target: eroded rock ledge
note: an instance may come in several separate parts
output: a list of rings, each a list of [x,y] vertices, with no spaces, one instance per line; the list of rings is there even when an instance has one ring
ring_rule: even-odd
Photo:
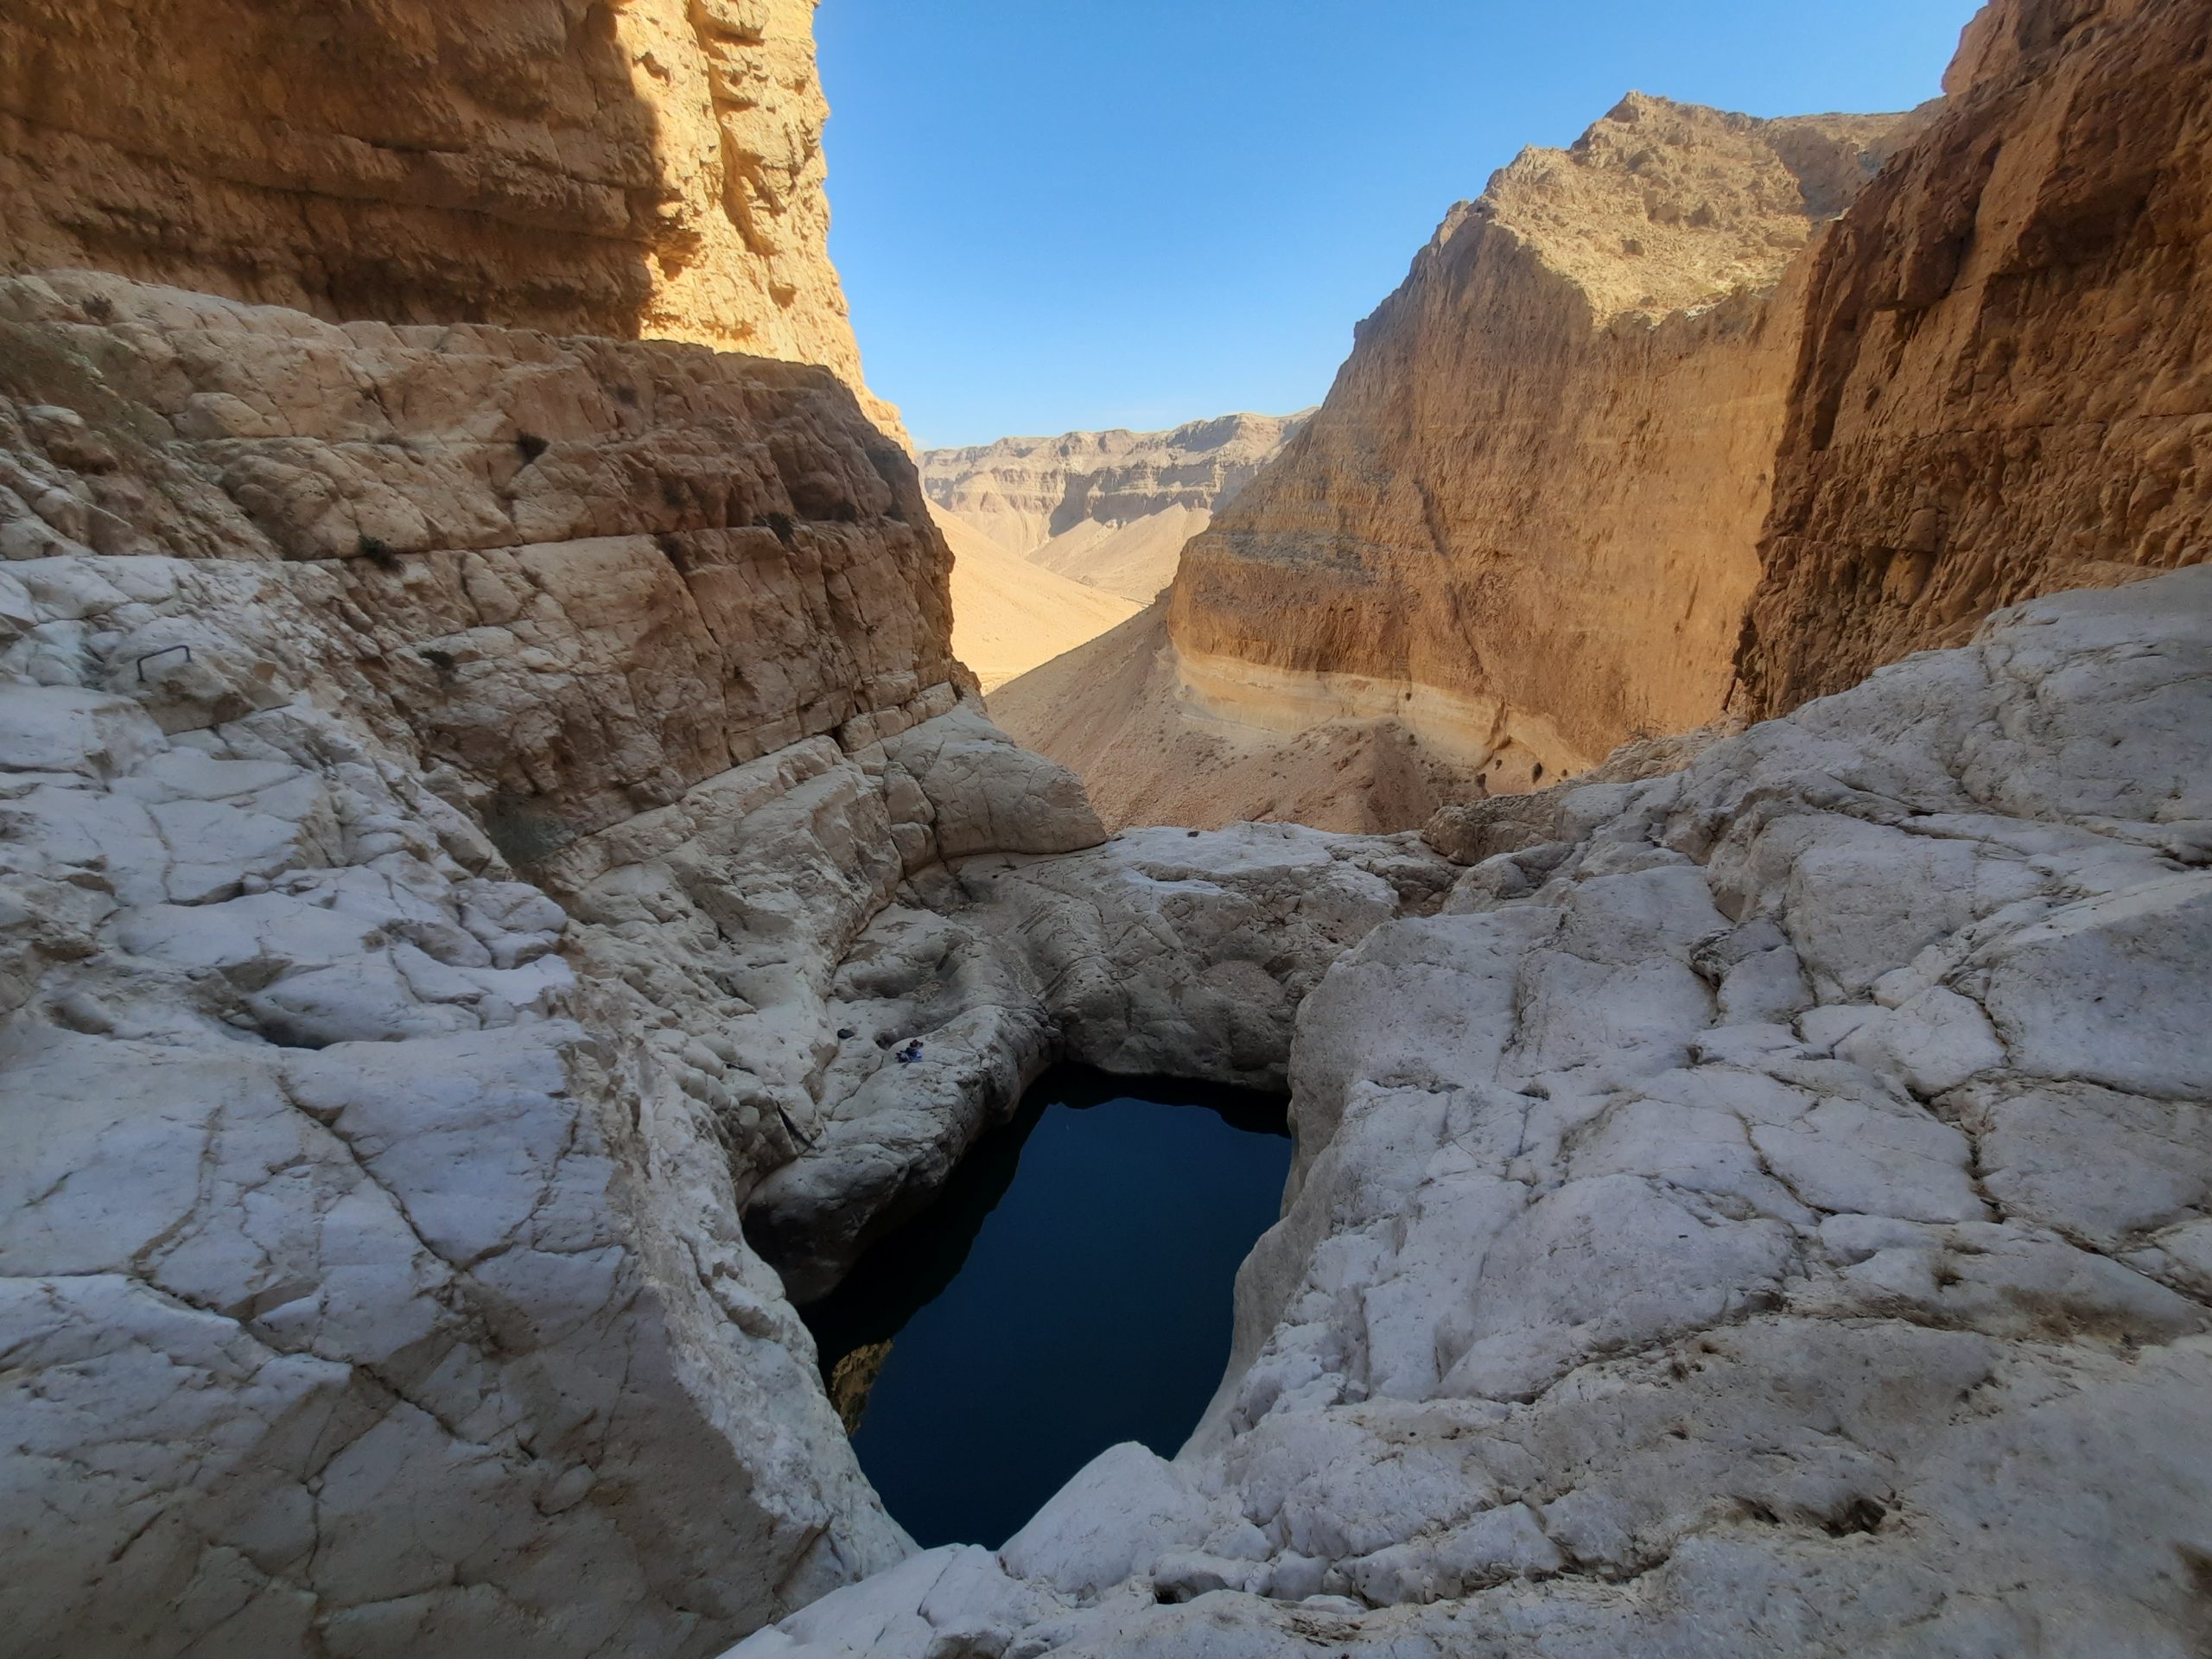
[[[1236,1356],[1204,1425],[1173,1462],[1128,1446],[1103,1454],[1002,1549],[937,1549],[831,1597],[740,1647],[741,1656],[1251,1656],[1318,1644],[1335,1653],[1452,1656],[2183,1651],[2202,1624],[2202,1543],[2212,1524],[2212,1173],[2202,988],[2212,940],[2212,572],[2189,571],[2126,589],[2047,598],[1993,617],[1970,648],[1911,658],[1848,692],[1713,746],[1680,773],[1481,804],[1436,831],[1472,863],[1436,915],[1384,924],[1328,971],[1300,1011],[1292,1065],[1298,1155],[1285,1213],[1240,1274]]]
[[[1075,779],[991,727],[949,652],[945,554],[909,465],[824,372],[667,344],[569,340],[499,329],[343,325],[80,272],[0,282],[0,1412],[10,1441],[0,1615],[27,1656],[130,1647],[193,1654],[703,1654],[911,1551],[859,1474],[781,1283],[741,1230],[747,1202],[818,1283],[931,1188],[1033,1071],[1059,1053],[1248,1080],[1282,1077],[1298,1000],[1372,924],[1440,899],[1451,867],[1413,841],[1339,842],[1306,831],[1103,841]],[[925,1061],[898,1067],[875,1037],[922,1035]]]
[[[489,328],[349,327],[101,277],[60,274],[0,286],[0,1296],[10,1461],[1,1610],[19,1651],[700,1653],[904,1553],[815,1382],[809,1340],[738,1229],[738,1188],[785,1132],[717,1094],[733,1021],[775,1020],[734,992],[654,1008],[625,977],[620,930],[577,925],[515,866],[575,868],[622,832],[745,795],[785,804],[817,772],[865,780],[853,753],[954,708],[962,693],[945,643],[944,556],[907,465],[825,372],[671,346],[565,341]],[[671,925],[655,959],[683,965],[692,941]]]

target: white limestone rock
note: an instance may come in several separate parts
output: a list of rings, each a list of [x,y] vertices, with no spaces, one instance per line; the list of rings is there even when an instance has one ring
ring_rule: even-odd
[[[1229,1376],[1168,1475],[1109,1481],[1086,1470],[999,1559],[1013,1579],[1076,1602],[986,1650],[1095,1656],[1526,1656],[2188,1652],[2202,1622],[2196,1563],[2212,1541],[2212,1171],[2204,1156],[2212,874],[2190,834],[2212,767],[2212,570],[2193,569],[2126,589],[2048,598],[1993,617],[1968,649],[1910,659],[1851,691],[1711,747],[1682,773],[1516,802],[1509,851],[1464,819],[1443,839],[1481,856],[1437,914],[1383,923],[1339,958],[1300,1009],[1292,1064],[1298,1160],[1284,1216],[1243,1265]],[[839,1611],[865,1585],[810,1609],[815,1635],[779,1654],[870,1653],[864,1620]]]
[[[908,860],[909,867],[984,852],[1046,854],[1071,852],[1097,844],[1106,837],[1078,780],[1065,768],[1017,745],[973,705],[965,705],[885,742],[885,752],[925,801],[932,859]]]
[[[999,1559],[1011,1575],[1049,1588],[1067,1599],[1096,1598],[1102,1591],[1150,1569],[1166,1552],[1198,1543],[1207,1529],[1207,1507],[1181,1472],[1137,1443],[1114,1446],[1094,1459],[1001,1548]]]
[[[0,280],[0,317],[54,348],[8,356],[0,426],[0,1619],[27,1656],[84,1652],[699,1654],[769,1618],[760,1653],[1062,1654],[2183,1653],[2202,1623],[2196,1565],[2212,1552],[2212,1224],[2202,1023],[2212,851],[2212,574],[2039,601],[1658,778],[1563,789],[1454,816],[1463,873],[1414,845],[1262,826],[1096,838],[1079,791],[967,709],[945,644],[939,558],[850,410],[820,378],[669,346],[332,324],[98,276]],[[802,1283],[918,1199],[1054,1055],[1294,1088],[1299,1160],[1283,1217],[1244,1268],[1232,1365],[1199,1433],[1173,1464],[1122,1449],[1001,1551],[912,1552],[861,1479],[781,1281],[740,1230],[788,1228]],[[517,452],[518,413],[560,429],[537,462]]]
[[[1013,1113],[1026,1086],[1059,1057],[1128,1074],[1174,1074],[1258,1087],[1281,1086],[1297,1007],[1332,962],[1385,919],[1434,904],[1452,874],[1445,862],[1407,838],[1333,837],[1294,826],[1249,824],[1202,836],[1166,828],[1128,831],[1101,846],[1065,856],[976,855],[921,874],[852,941],[828,989],[837,1028],[849,1032],[817,1070],[808,1097],[785,1109],[804,1128],[798,1156],[766,1175],[747,1195],[747,1230],[802,1300],[826,1293],[868,1242],[927,1201],[980,1133]],[[1017,787],[1051,764],[1001,744],[970,741],[971,719],[959,715],[946,748],[966,747],[969,763],[1011,752]],[[909,1064],[897,1052],[918,1039],[921,1052]],[[932,721],[906,741],[934,739]]]
[[[509,879],[478,830],[419,784],[405,754],[299,698],[208,698],[194,715],[150,677],[102,676],[94,639],[40,654],[88,607],[188,619],[226,664],[301,659],[334,647],[292,597],[219,567],[106,558],[80,582],[44,562],[28,630],[0,674],[0,1345],[10,1356],[0,1404],[13,1454],[0,1464],[1,1614],[24,1654],[84,1652],[86,1642],[183,1653],[500,1651],[557,1620],[564,1650],[686,1651],[764,1621],[910,1548],[865,1486],[813,1375],[811,1345],[739,1234],[732,1168],[708,1121],[670,1108],[563,950],[569,919],[542,891]]]
[[[779,1627],[764,1630],[731,1650],[731,1659],[781,1659],[781,1656],[836,1654],[847,1659],[948,1659],[959,1655],[1003,1655],[1011,1632],[1034,1624],[1058,1607],[1051,1598],[1006,1575],[990,1552],[976,1546],[949,1546],[918,1554],[899,1566],[798,1613]]]

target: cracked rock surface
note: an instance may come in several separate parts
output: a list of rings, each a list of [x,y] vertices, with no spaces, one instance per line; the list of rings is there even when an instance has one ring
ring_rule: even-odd
[[[1437,912],[1383,923],[1328,969],[1299,1012],[1291,1064],[1298,1153],[1283,1216],[1242,1269],[1234,1358],[1201,1427],[1172,1462],[1129,1445],[1103,1453],[1001,1549],[941,1548],[827,1598],[736,1649],[742,1657],[1376,1655],[2191,1654],[2202,1641],[2212,1511],[2212,1165],[2205,1017],[2212,928],[2212,573],[2192,569],[2129,588],[2050,597],[1994,615],[1967,648],[1912,658],[1849,691],[1712,746],[1681,772],[1462,809],[1435,838],[1474,855]]]
[[[593,994],[558,950],[567,918],[541,890],[504,876],[488,842],[392,759],[304,701],[167,734],[136,701],[88,688],[0,682],[0,1335],[8,1586],[0,1594],[17,1652],[510,1651],[527,1631],[552,1652],[689,1652],[903,1552],[812,1386],[807,1347],[767,1272],[737,1240],[729,1171],[714,1140],[640,1074],[647,1057],[589,1009]],[[148,558],[136,573],[142,599],[162,576],[191,596],[194,567]],[[661,1160],[684,1169],[684,1191],[656,1175]]]
[[[663,344],[560,340],[494,328],[351,326],[76,271],[0,281],[0,1616],[22,1655],[702,1655],[912,1552],[859,1472],[781,1279],[746,1240],[747,1211],[801,1288],[925,1196],[1033,1071],[1065,1051],[1112,1066],[1281,1082],[1299,1000],[1376,923],[1437,907],[1454,871],[1415,840],[1341,841],[1300,830],[1105,837],[1074,778],[992,727],[949,650],[946,562],[911,468],[822,372]],[[924,1061],[897,1065],[892,1037],[925,1039]]]
[[[745,939],[803,986],[814,939],[787,936],[793,883],[852,893],[855,928],[880,903],[837,819],[873,810],[896,870],[880,784],[851,757],[956,708],[940,545],[909,469],[822,372],[668,346],[559,340],[493,329],[347,327],[79,272],[0,283],[0,1614],[19,1653],[696,1655],[911,1550],[862,1479],[815,1376],[812,1344],[739,1229],[739,1186],[790,1152],[724,1082],[741,1052],[770,1074],[813,1015],[728,988]],[[649,938],[589,906],[657,855],[696,870],[773,842],[781,879],[716,888],[728,931],[664,914]],[[997,809],[1009,836],[1052,801],[1051,777]],[[652,1006],[641,959],[704,994]],[[838,914],[809,912],[834,963]]]

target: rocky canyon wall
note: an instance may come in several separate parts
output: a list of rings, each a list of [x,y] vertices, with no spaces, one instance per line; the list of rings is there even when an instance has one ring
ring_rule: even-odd
[[[208,254],[207,295],[75,268],[0,276],[0,1624],[24,1656],[707,1658],[747,1632],[747,1659],[1140,1654],[1253,1659],[1301,1646],[1365,1656],[2187,1651],[2203,1627],[2212,1382],[2212,1084],[2197,1027],[2212,938],[2212,571],[2036,601],[1987,618],[1971,640],[1709,747],[1685,769],[1461,804],[1417,839],[1269,824],[1106,833],[1075,779],[985,720],[950,645],[949,555],[911,462],[830,369],[668,340],[568,336],[430,315],[437,291],[348,322],[310,271],[279,308]],[[1181,1455],[1109,1450],[1004,1546],[917,1553],[861,1478],[790,1299],[833,1283],[1056,1058],[1292,1090],[1298,1154],[1282,1218],[1247,1262],[1223,1389]],[[407,119],[458,108],[448,77],[492,53],[485,99],[518,98],[502,29],[569,18],[565,63],[658,11],[517,5],[454,21],[397,8],[284,24],[349,44],[332,62],[414,65],[383,89]],[[292,201],[359,274],[388,234],[397,294],[432,268],[569,292],[561,242],[498,250],[505,206],[442,238],[384,195]],[[76,194],[115,206],[113,263],[143,272],[276,185],[246,177],[141,204],[121,146]],[[1694,317],[1665,283],[1611,289],[1532,192],[1523,207],[1586,307],[1649,308],[1762,363],[1775,340],[1751,294]],[[1688,113],[1703,143],[1767,143],[1808,226],[1858,175],[1859,139]],[[1974,39],[1986,73],[2172,11],[2003,10]],[[1154,608],[1102,639],[1111,675],[1210,721]],[[1707,250],[1700,293],[1766,258],[1758,214],[1669,223],[1630,186],[1656,238]],[[148,104],[157,110],[221,13],[153,10]],[[1406,680],[1262,664],[1287,700],[1402,698]],[[451,151],[371,143],[429,172],[500,153],[504,117]],[[1421,686],[1410,709],[1351,722],[1391,744],[1469,689]],[[204,151],[227,168],[298,130],[256,121]],[[1304,810],[1265,753],[1243,752],[1232,784]],[[696,4],[740,46],[785,13]],[[1465,222],[1427,258],[1432,283],[1454,270]],[[538,158],[589,148],[556,122]]]
[[[14,1651],[699,1653],[903,1552],[813,1382],[807,1338],[738,1228],[744,1185],[797,1149],[777,1096],[803,1096],[805,1039],[744,1039],[809,982],[789,926],[748,980],[739,940],[779,931],[772,877],[725,868],[727,931],[645,892],[671,859],[710,860],[703,821],[853,896],[805,918],[824,938],[856,925],[895,853],[851,855],[840,829],[880,798],[849,756],[954,708],[962,680],[947,647],[946,558],[906,459],[828,372],[671,343],[565,340],[479,326],[339,325],[79,271],[0,284],[0,1183],[9,1582],[0,1597]]]
[[[1904,117],[1757,122],[1633,96],[1567,152],[1530,151],[1449,219],[1403,285],[1365,324],[1325,407],[1185,556],[1145,690],[1115,701],[1104,676],[1036,674],[998,694],[1011,729],[1082,771],[1110,822],[1154,812],[1266,816],[1293,798],[1322,821],[1392,829],[1378,752],[1496,793],[1587,769],[1623,741],[1789,709],[1916,650],[1960,642],[1993,607],[2066,587],[2105,585],[2202,559],[2212,539],[2206,386],[2212,12],[2202,1],[2006,0],[1967,30],[1942,104]],[[1335,797],[1314,762],[1357,747]],[[1243,779],[1228,796],[1198,779]]]
[[[2056,588],[2108,584],[2204,558],[2212,548],[2212,7],[2196,0],[2004,0],[1969,29],[1948,81],[1949,107],[1861,197],[1814,257],[1807,281],[1808,315],[1740,658],[1747,707],[1768,714],[1839,690],[1910,652],[1959,642],[1992,607]]]
[[[1529,151],[1498,175],[1480,200],[1455,209],[1398,291],[1368,321],[1322,411],[1185,556],[1169,627],[1190,697],[1230,717],[1300,729],[1330,714],[1372,718],[1398,705],[1436,705],[1422,723],[1460,738],[1494,788],[1517,788],[1586,766],[1631,734],[1703,724],[1726,699],[1740,611],[1758,574],[1753,551],[1796,357],[1798,307],[1784,271],[1911,127],[1908,118],[1816,118],[1768,123],[1632,94],[1567,151]]]
[[[766,55],[801,9],[515,7],[492,19],[384,8],[314,20],[173,9],[9,14],[9,262],[0,296],[0,1342],[4,1619],[21,1653],[702,1655],[911,1549],[860,1476],[785,1288],[828,1284],[1059,1056],[1279,1085],[1294,1008],[1325,966],[1378,919],[1435,901],[1442,861],[1405,842],[1338,849],[1306,831],[1052,859],[1103,839],[1077,784],[982,721],[950,643],[949,554],[901,448],[871,423],[783,279],[686,232],[664,135],[616,96],[635,72],[680,85],[713,26],[766,80],[714,105],[711,177],[755,116],[796,144],[798,197],[817,184],[803,30]],[[661,329],[833,361],[829,368],[630,336]],[[127,98],[92,78],[102,54],[148,66]],[[927,1057],[894,1066],[890,1042],[919,1035]],[[83,268],[178,276],[213,295]],[[479,319],[603,331],[560,338]]]
[[[1077,770],[1109,823],[1161,820],[1210,827],[1243,817],[1289,817],[1346,830],[1405,830],[1456,798],[1529,789],[1587,768],[1623,741],[1708,723],[1726,701],[1797,350],[1805,250],[1919,118],[1827,117],[1766,122],[1632,94],[1567,151],[1531,150],[1498,175],[1482,200],[1456,207],[1398,290],[1363,325],[1325,404],[1184,555],[1163,618],[1133,622],[994,693],[993,710],[1018,737]]]
[[[491,9],[385,0],[341,7],[274,8],[245,0],[157,0],[149,4],[26,0],[0,15],[0,190],[8,199],[0,270],[86,266],[345,319],[414,322],[486,321],[617,338],[658,335],[831,367],[894,434],[897,412],[868,397],[841,286],[829,259],[821,130],[828,111],[816,74],[810,0],[511,0]]]

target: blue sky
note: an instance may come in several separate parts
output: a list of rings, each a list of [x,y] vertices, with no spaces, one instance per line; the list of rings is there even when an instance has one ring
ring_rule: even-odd
[[[1472,195],[1525,144],[1567,144],[1630,88],[1763,115],[1904,108],[1934,95],[1972,0],[822,0],[817,22],[823,79],[835,111],[827,136],[835,257],[849,292],[869,379],[926,447],[1118,425],[1147,429],[1240,409],[1281,413],[1320,399],[1350,346],[1351,326],[1386,296],[1452,201]]]

